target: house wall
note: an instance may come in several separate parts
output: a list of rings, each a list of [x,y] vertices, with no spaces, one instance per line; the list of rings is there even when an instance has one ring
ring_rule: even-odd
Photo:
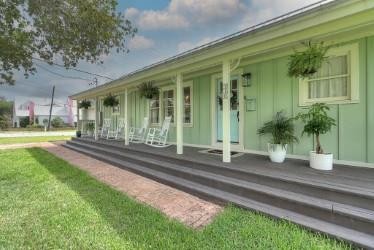
[[[374,74],[373,70],[374,64],[374,37],[358,39],[360,54],[360,101],[356,104],[350,104],[330,105],[330,110],[329,115],[336,120],[337,126],[332,129],[331,133],[322,136],[321,141],[326,151],[332,152],[335,159],[351,161],[370,162],[374,162],[374,84]],[[257,99],[257,111],[245,112],[245,149],[265,151],[268,138],[264,137],[260,137],[256,134],[256,130],[265,122],[271,119],[277,111],[284,110],[290,115],[294,116],[303,111],[303,108],[299,106],[299,84],[297,79],[292,79],[287,76],[287,57],[283,57],[254,64],[248,65],[244,67],[244,72],[252,72],[253,86],[244,89],[246,97],[253,97]],[[300,138],[300,143],[296,144],[289,148],[289,153],[297,155],[307,155],[314,145],[313,137],[301,136],[302,126],[301,122],[296,122],[296,133]]]
[[[356,104],[346,104],[330,105],[330,115],[337,121],[337,126],[332,129],[331,133],[322,136],[321,140],[325,150],[334,153],[334,159],[374,163],[374,36],[354,41],[359,43],[360,57],[360,101]],[[257,129],[265,122],[271,119],[277,111],[284,110],[290,115],[295,116],[304,109],[299,106],[299,80],[287,77],[287,56],[242,66],[243,71],[252,73],[252,86],[244,88],[244,96],[256,99],[257,107],[255,111],[244,111],[244,150],[266,151],[268,138],[257,136]],[[193,127],[184,127],[184,144],[211,145],[211,74],[207,74],[192,78],[193,84]],[[148,113],[148,103],[146,99],[140,97],[139,93],[136,89],[129,92],[129,126],[140,127],[143,119]],[[296,133],[300,139],[300,143],[296,144],[289,148],[289,153],[296,155],[307,155],[314,147],[313,138],[301,135],[303,125],[296,121]],[[103,118],[112,118],[114,128],[119,118],[124,117],[124,93],[119,94],[121,106],[120,115],[113,115],[111,108],[105,108],[100,102],[100,108],[103,112]],[[175,142],[175,126],[172,124],[169,135],[169,142]]]

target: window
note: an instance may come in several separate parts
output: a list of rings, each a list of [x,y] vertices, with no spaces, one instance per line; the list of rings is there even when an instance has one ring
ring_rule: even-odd
[[[168,89],[170,90],[165,90],[161,93],[163,93],[163,111],[164,109],[163,115],[164,113],[164,118],[170,116],[172,117],[171,122],[172,124],[174,121],[174,90],[172,89]]]
[[[155,96],[150,101],[150,120],[152,124],[158,124],[160,121],[160,116],[159,118],[160,110],[160,106],[159,95]]]
[[[359,45],[356,44],[328,50],[328,58],[323,64],[321,68],[311,77],[304,79],[300,79],[300,105],[306,105],[318,102],[333,103],[349,103],[358,102],[359,75],[358,46]]]
[[[190,83],[185,85],[184,88],[184,96],[183,94],[184,100],[184,114],[183,118],[184,124],[191,125],[192,125],[192,114],[193,116],[192,109],[192,82]]]

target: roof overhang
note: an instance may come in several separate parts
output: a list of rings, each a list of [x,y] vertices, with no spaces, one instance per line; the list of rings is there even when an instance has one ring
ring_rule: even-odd
[[[132,86],[146,80],[164,79],[170,77],[178,72],[185,74],[198,70],[218,65],[224,60],[238,58],[244,55],[248,57],[274,49],[294,45],[307,39],[320,39],[327,35],[335,35],[341,32],[346,32],[351,29],[356,29],[363,26],[374,24],[374,1],[368,0],[337,0],[323,4],[319,4],[312,8],[305,11],[259,27],[213,44],[212,46],[205,46],[180,55],[165,60],[133,72],[120,78],[97,87],[72,95],[71,99],[77,99],[90,98],[123,88]]]

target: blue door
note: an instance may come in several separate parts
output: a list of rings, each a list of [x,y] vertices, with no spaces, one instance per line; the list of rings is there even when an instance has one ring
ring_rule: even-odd
[[[231,143],[235,144],[239,144],[239,82],[237,78],[232,78],[230,86],[230,128],[231,132],[230,135],[231,139]],[[222,86],[223,88],[222,80],[218,80],[216,84],[216,94],[217,98],[216,102],[216,120],[217,142],[222,142],[222,98]]]

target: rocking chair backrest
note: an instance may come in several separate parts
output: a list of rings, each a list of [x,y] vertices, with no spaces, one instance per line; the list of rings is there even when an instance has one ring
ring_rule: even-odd
[[[111,119],[104,119],[103,126],[102,127],[106,129],[109,129],[111,125]]]
[[[169,117],[165,117],[161,130],[161,133],[159,134],[164,135],[168,132],[170,126],[171,120],[172,117],[170,115]]]
[[[124,129],[126,124],[125,123],[125,119],[121,118],[122,119],[118,119],[118,121],[117,130],[121,130]]]
[[[143,122],[142,127],[141,127],[139,132],[142,133],[146,131],[147,131],[148,126],[149,122],[149,118],[148,117],[144,117],[144,118]]]

